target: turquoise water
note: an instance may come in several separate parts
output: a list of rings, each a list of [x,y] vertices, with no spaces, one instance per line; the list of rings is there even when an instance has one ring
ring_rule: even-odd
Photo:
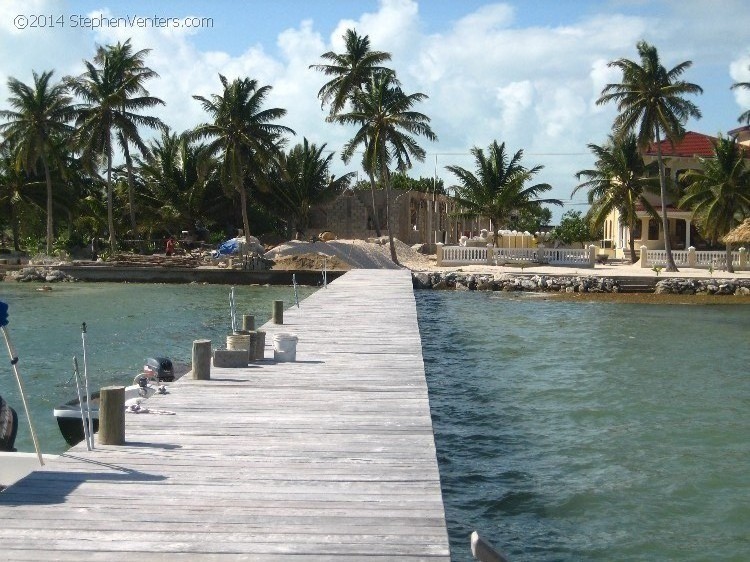
[[[0,300],[9,303],[9,332],[19,358],[19,367],[40,445],[44,453],[59,453],[67,448],[52,413],[53,407],[76,396],[75,382],[71,380],[73,355],[77,355],[81,373],[83,369],[81,322],[87,322],[86,346],[90,389],[113,384],[131,384],[147,357],[166,356],[177,362],[190,363],[192,340],[207,338],[223,346],[231,325],[229,309],[229,286],[197,284],[182,285],[90,283],[72,283],[56,284],[52,291],[41,292],[39,284],[8,283],[0,283]],[[292,306],[294,295],[292,287],[236,286],[235,291],[237,315],[255,314],[257,326],[264,323],[271,317],[273,300],[284,300],[286,308]],[[6,348],[3,341],[0,352],[0,394],[19,412],[20,424],[16,446],[19,451],[33,451],[33,445]],[[299,287],[299,300],[316,290],[309,287]]]
[[[750,376],[748,346],[750,331],[750,306],[637,305],[594,302],[562,302],[536,295],[518,296],[495,293],[451,293],[417,291],[419,319],[453,560],[470,560],[469,535],[475,529],[515,560],[563,561],[644,560],[750,560]]]

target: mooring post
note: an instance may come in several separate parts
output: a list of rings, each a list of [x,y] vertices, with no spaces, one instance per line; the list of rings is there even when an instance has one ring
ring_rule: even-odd
[[[255,322],[254,315],[243,315],[242,320],[242,330],[251,331],[255,330]]]
[[[98,442],[102,445],[123,445],[125,442],[125,388],[122,386],[109,386],[101,388],[100,393],[99,421]]]
[[[283,320],[284,306],[283,300],[274,300],[273,303],[273,324],[284,324]]]
[[[192,361],[191,378],[197,380],[210,380],[211,358],[212,353],[211,348],[211,340],[193,340],[192,357]]]

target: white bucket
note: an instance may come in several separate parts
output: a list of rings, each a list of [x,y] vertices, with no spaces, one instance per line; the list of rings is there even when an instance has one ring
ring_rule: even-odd
[[[273,336],[274,358],[276,362],[294,362],[296,359],[296,349],[298,338],[296,335],[287,333],[278,333]]]

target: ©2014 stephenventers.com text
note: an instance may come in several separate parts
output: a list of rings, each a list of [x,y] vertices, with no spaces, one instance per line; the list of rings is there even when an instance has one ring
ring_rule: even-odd
[[[131,15],[113,17],[102,15],[88,15],[72,14],[68,15],[54,14],[17,14],[13,20],[13,24],[16,29],[49,29],[62,28],[91,30],[95,29],[140,28],[171,28],[175,29],[188,28],[211,28],[215,25],[213,18],[201,17],[168,17],[154,16],[146,17]]]

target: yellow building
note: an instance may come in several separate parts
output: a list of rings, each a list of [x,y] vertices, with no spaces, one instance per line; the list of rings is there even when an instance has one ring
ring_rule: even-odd
[[[665,243],[660,220],[653,219],[642,206],[637,206],[637,215],[640,221],[633,234],[626,225],[620,224],[620,212],[614,211],[605,219],[602,247],[611,250],[615,257],[629,259],[629,240],[633,235],[636,251],[643,245],[650,249],[664,249]],[[714,154],[713,144],[715,137],[688,131],[680,142],[673,144],[669,140],[661,142],[661,150],[664,161],[666,176],[676,184],[687,170],[701,169],[700,158],[712,158]],[[668,228],[672,249],[677,250],[686,249],[692,246],[698,249],[705,249],[708,245],[697,231],[693,219],[692,211],[677,208],[674,200],[667,199]],[[730,131],[730,135],[736,136],[741,143],[750,145],[750,126]],[[657,146],[654,142],[644,153],[644,159],[647,164],[657,160]],[[649,202],[661,215],[661,203],[658,193],[645,195]]]

